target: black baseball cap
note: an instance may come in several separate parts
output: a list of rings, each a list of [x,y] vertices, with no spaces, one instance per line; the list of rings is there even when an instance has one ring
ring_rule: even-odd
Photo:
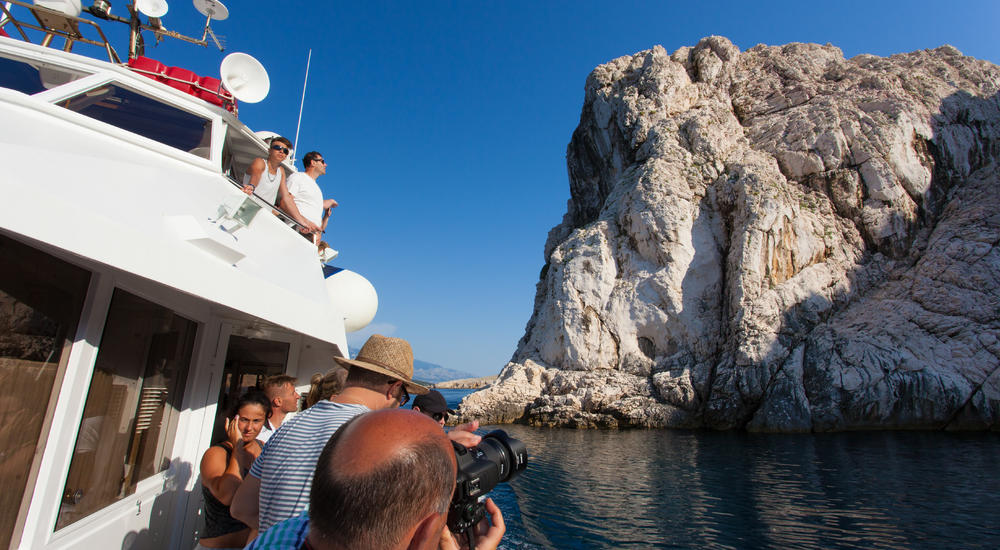
[[[455,411],[448,408],[446,401],[442,394],[435,390],[430,390],[428,393],[416,396],[411,406],[413,408],[419,407],[419,410],[430,413],[445,413],[453,415]]]

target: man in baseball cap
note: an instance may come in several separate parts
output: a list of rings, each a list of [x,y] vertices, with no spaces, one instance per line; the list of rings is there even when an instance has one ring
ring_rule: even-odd
[[[430,417],[442,427],[445,425],[448,415],[452,415],[456,412],[449,408],[443,395],[436,390],[429,390],[427,394],[419,395],[413,400],[412,409],[422,413]]]

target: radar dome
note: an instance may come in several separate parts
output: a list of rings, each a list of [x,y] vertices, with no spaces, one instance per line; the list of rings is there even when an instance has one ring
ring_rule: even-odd
[[[54,10],[73,17],[79,17],[82,11],[82,5],[81,0],[34,0],[34,5]]]
[[[378,306],[378,298],[374,287],[369,281],[357,273],[340,268],[325,266],[324,271],[327,292],[332,303],[344,316],[345,332],[352,332],[358,331],[366,326],[374,319]]]

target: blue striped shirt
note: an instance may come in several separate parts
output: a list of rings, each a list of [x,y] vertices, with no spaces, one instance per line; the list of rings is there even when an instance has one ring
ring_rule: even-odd
[[[251,468],[249,474],[260,480],[259,504],[259,528],[262,532],[278,522],[292,517],[308,508],[309,496],[314,472],[319,456],[329,439],[340,426],[352,418],[370,410],[363,405],[335,403],[324,399],[280,426],[271,437]]]
[[[247,546],[245,550],[299,550],[307,537],[309,529],[309,520],[307,511],[302,513],[290,519],[279,522],[256,538]]]

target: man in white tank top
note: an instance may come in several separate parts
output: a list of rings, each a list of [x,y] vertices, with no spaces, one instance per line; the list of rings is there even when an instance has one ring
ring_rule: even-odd
[[[303,158],[304,171],[294,173],[287,178],[286,188],[281,190],[281,208],[295,219],[300,225],[299,230],[315,242],[316,238],[322,232],[324,223],[324,213],[337,206],[337,202],[333,199],[323,199],[322,193],[316,181],[318,177],[326,173],[326,162],[320,153],[313,151],[306,154]]]
[[[279,189],[285,184],[285,174],[280,165],[287,158],[292,146],[289,140],[279,135],[271,139],[268,159],[258,158],[253,161],[244,176],[243,189],[247,194],[255,194],[270,204],[275,205]]]

